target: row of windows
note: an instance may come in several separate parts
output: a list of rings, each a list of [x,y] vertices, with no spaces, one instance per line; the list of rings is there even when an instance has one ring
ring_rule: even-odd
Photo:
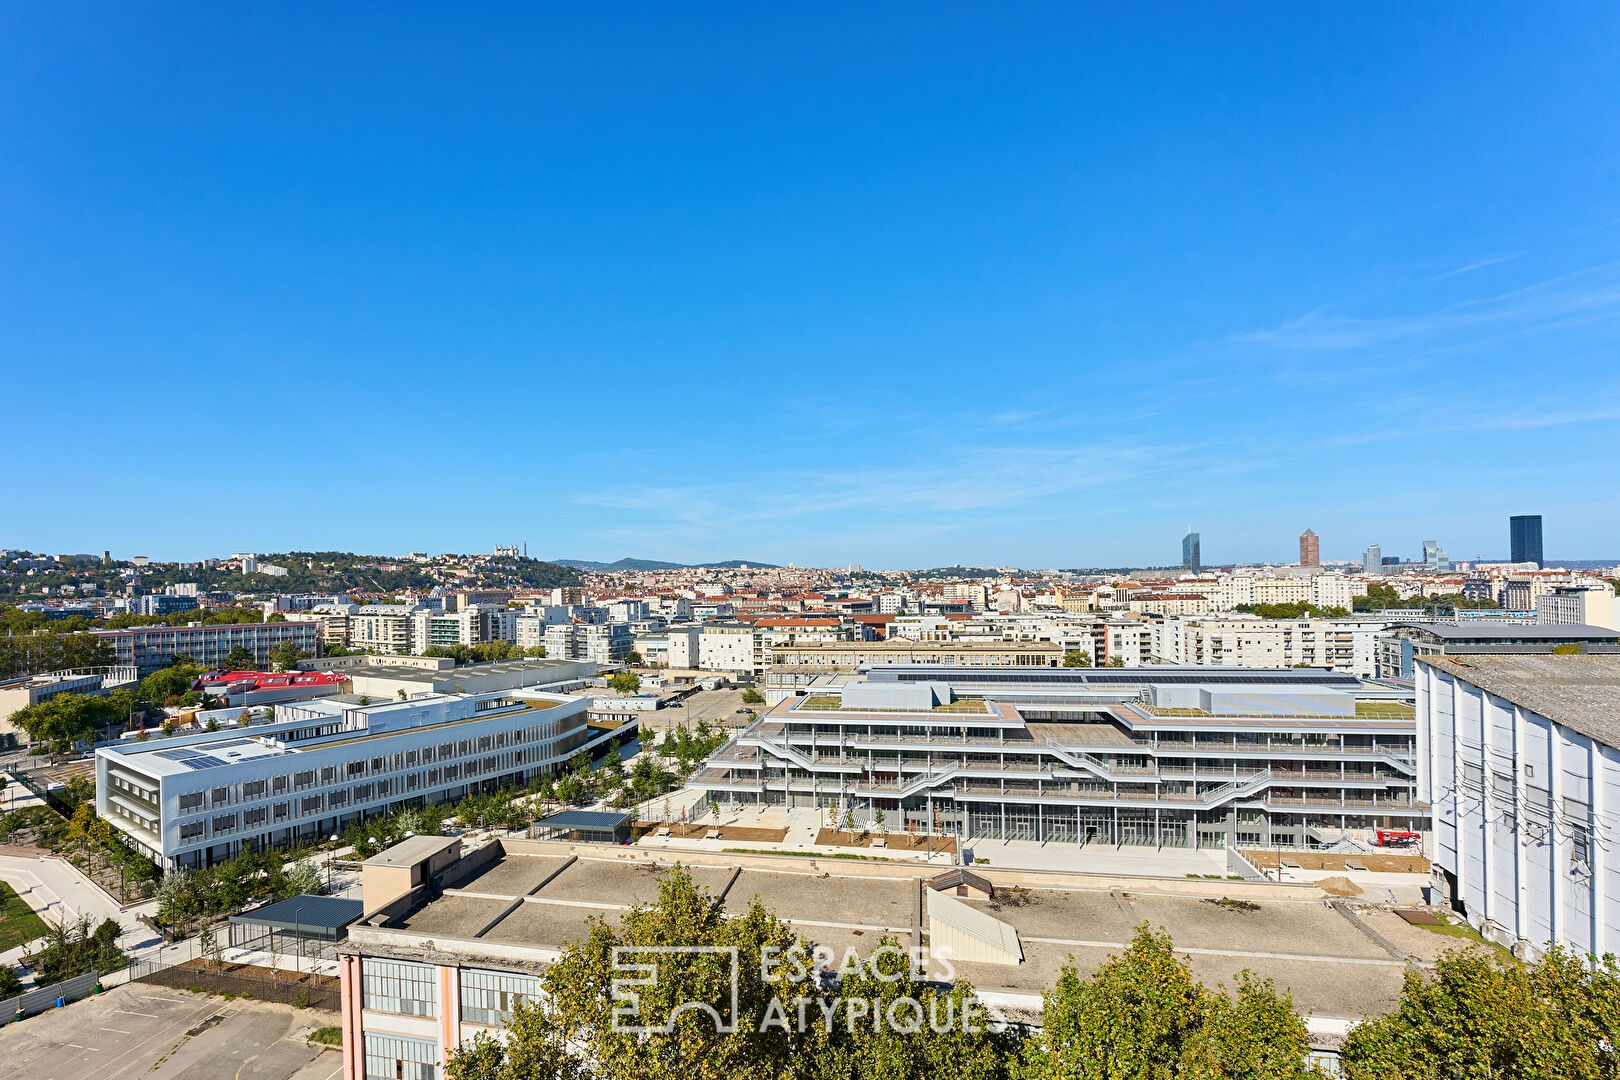
[[[496,749],[502,750],[525,743],[548,742],[557,736],[557,724],[546,724],[493,735],[346,763],[212,788],[207,792],[186,792],[177,797],[180,814],[200,812],[207,807],[217,807],[321,787],[326,787],[369,774],[394,773],[441,761],[447,762]],[[468,776],[496,773],[545,759],[538,746],[488,756],[482,760],[447,766],[457,771],[440,775],[436,769],[427,778],[430,786]]]
[[[435,966],[416,963],[367,959],[362,964],[363,1009],[415,1016],[434,1017],[438,1016],[438,998]]]
[[[365,1080],[437,1080],[439,1073],[439,1053],[436,1043],[430,1040],[366,1032],[364,1038]]]
[[[399,961],[374,960],[367,958],[362,965],[363,1009],[404,1015],[436,1018],[438,1012],[437,969],[431,965]],[[540,992],[540,978],[531,975],[464,968],[460,974],[460,1001],[462,1020],[496,1027],[509,1022],[515,1004],[537,997]]]
[[[517,1002],[537,997],[540,991],[540,980],[537,976],[466,969],[462,971],[460,977],[461,1014],[463,1021],[494,1026],[510,1022],[513,1007]]]

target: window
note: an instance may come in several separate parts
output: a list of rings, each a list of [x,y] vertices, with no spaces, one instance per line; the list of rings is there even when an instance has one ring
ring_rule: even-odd
[[[365,1080],[437,1080],[439,1074],[437,1046],[434,1041],[366,1032],[364,1039],[365,1067]]]
[[[259,798],[265,794],[266,788],[266,781],[262,780],[245,782],[242,785],[242,798],[245,800]]]
[[[237,824],[237,814],[216,815],[212,820],[212,830],[215,835],[225,832],[233,831]]]
[[[224,805],[229,802],[230,788],[226,786],[212,788],[211,799],[211,805],[216,806]]]
[[[205,825],[199,821],[194,823],[182,824],[179,830],[180,842],[185,843],[202,839]]]
[[[180,794],[178,803],[179,811],[183,813],[197,810],[203,807],[205,795],[201,792]]]
[[[400,1014],[431,1017],[437,1016],[436,967],[423,964],[365,959],[362,963],[363,983],[363,1008]]]
[[[463,1021],[495,1026],[509,1022],[513,1006],[517,1001],[539,996],[540,981],[536,976],[464,969],[461,973],[461,1005]]]

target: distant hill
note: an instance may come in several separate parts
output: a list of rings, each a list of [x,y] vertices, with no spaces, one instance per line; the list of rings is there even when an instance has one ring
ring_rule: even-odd
[[[698,567],[723,568],[737,568],[745,565],[752,568],[771,569],[778,568],[772,564],[751,560],[730,560],[693,564],[683,564],[626,557],[611,563],[571,559],[552,559],[555,564],[576,569],[597,572],[691,569]]]

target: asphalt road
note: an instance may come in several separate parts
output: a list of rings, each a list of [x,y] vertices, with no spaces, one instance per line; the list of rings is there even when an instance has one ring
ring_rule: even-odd
[[[143,984],[130,984],[0,1028],[0,1059],[5,1061],[4,1074],[36,1080],[205,1080],[285,1080],[300,1073],[300,1080],[321,1080],[341,1073],[341,1055],[310,1046],[304,1037],[315,1028],[339,1023],[336,1014],[248,1000],[234,1000]]]

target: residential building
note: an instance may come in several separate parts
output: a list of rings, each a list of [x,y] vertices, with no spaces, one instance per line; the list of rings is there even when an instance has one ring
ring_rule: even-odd
[[[91,630],[113,651],[115,665],[135,667],[142,677],[170,665],[176,656],[187,656],[205,668],[223,668],[232,649],[242,647],[251,652],[257,667],[271,667],[270,653],[279,646],[290,644],[312,656],[318,655],[320,640],[318,629],[313,623],[288,622],[138,627],[121,630]]]
[[[869,823],[880,809],[891,827],[954,834],[964,846],[979,838],[1179,847],[1314,846],[1384,828],[1427,829],[1427,807],[1416,800],[1415,725],[1407,690],[1367,685],[1353,676],[1320,671],[1248,671],[1236,680],[1229,669],[1019,669],[953,670],[934,665],[901,665],[781,700],[706,762],[690,784],[730,803],[824,807]]]
[[[1596,580],[1555,585],[1538,599],[1536,608],[1538,623],[1571,626],[1588,626],[1615,629],[1615,593],[1607,581]]]
[[[264,726],[101,747],[96,756],[98,813],[137,846],[167,867],[212,865],[243,850],[296,845],[336,833],[357,817],[462,798],[466,793],[524,783],[563,764],[582,748],[595,753],[613,736],[609,729],[593,730],[587,723],[588,698],[519,690],[470,695],[427,694],[407,700],[364,703],[354,695],[277,705],[273,721]]]
[[[1533,563],[1538,569],[1544,565],[1542,524],[1542,515],[1518,515],[1510,517],[1510,533],[1511,563]]]
[[[1502,608],[1511,612],[1532,612],[1538,609],[1540,598],[1554,588],[1555,582],[1544,575],[1534,573],[1510,575],[1504,579],[1502,590]]]
[[[550,659],[585,660],[604,667],[620,664],[632,649],[633,636],[628,625],[621,623],[570,623],[547,626],[545,639],[546,657]]]
[[[1416,662],[1420,798],[1433,804],[1435,835],[1433,862],[1451,901],[1483,935],[1529,959],[1556,945],[1593,956],[1620,952],[1620,766],[1620,654],[1548,655],[1424,656]]]
[[[433,647],[469,646],[494,641],[514,641],[516,637],[518,612],[508,607],[472,604],[458,607],[452,611],[418,610],[412,614],[411,650],[418,653]]]
[[[430,609],[416,604],[372,604],[357,608],[349,617],[349,637],[351,647],[389,654],[410,655],[417,651],[414,647],[415,615]]]
[[[668,640],[667,651],[667,666],[673,669],[684,670],[695,670],[700,668],[702,628],[694,626],[672,626],[667,629]]]
[[[1320,565],[1320,547],[1318,535],[1309,528],[1299,536],[1299,566],[1304,567],[1316,567]]]
[[[1185,536],[1182,542],[1182,554],[1181,567],[1195,574],[1200,573],[1202,568],[1201,559],[1201,542],[1200,533],[1189,531]]]
[[[195,610],[200,606],[195,595],[154,594],[131,598],[129,608],[131,614],[146,616],[161,616],[184,611]]]
[[[1377,637],[1389,626],[1386,619],[1266,619],[1236,615],[1228,617],[1170,617],[1152,628],[1152,656],[1157,663],[1226,666],[1260,669],[1305,666],[1348,672],[1366,679],[1377,673]]]
[[[710,623],[702,627],[699,639],[699,668],[703,670],[730,672],[753,675],[762,664],[756,664],[755,629],[752,625],[737,623]]]

